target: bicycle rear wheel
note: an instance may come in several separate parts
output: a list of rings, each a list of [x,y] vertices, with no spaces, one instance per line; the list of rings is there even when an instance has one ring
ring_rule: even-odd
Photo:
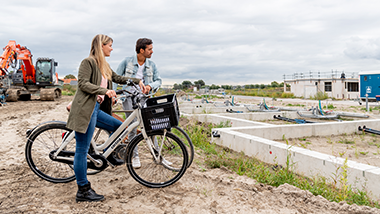
[[[188,162],[188,156],[186,148],[182,141],[177,136],[170,132],[166,132],[166,136],[164,136],[164,131],[161,130],[148,134],[148,138],[157,140],[158,148],[154,149],[155,156],[159,153],[161,147],[161,155],[156,162],[153,155],[150,150],[146,141],[141,134],[140,134],[134,138],[128,147],[126,155],[126,161],[128,170],[133,178],[142,185],[152,188],[160,188],[168,186],[178,181],[186,171]],[[141,167],[137,169],[132,167],[133,150],[138,146],[138,151]]]
[[[68,137],[73,131],[67,128],[65,122],[56,121],[56,122],[49,123],[40,127],[31,134],[26,145],[26,151],[25,153],[27,162],[32,171],[41,178],[50,182],[57,183],[66,183],[75,180],[75,175],[72,164],[62,163],[54,161],[49,158],[49,153],[54,150],[58,149],[63,141],[63,137]],[[96,128],[94,134],[93,139],[96,144],[102,144],[109,138],[109,132],[105,130]],[[76,143],[75,137],[73,137],[63,151],[75,153]],[[88,169],[86,174],[91,175],[97,174],[103,170],[92,169]],[[93,150],[92,145],[89,150]],[[70,157],[74,159],[74,156]]]
[[[58,162],[51,160],[49,156],[50,152],[59,148],[63,140],[63,137],[66,137],[68,133],[72,131],[66,127],[66,123],[62,122],[58,122],[54,123],[49,123],[40,127],[32,133],[27,142],[25,152],[27,162],[29,166],[34,173],[41,178],[50,182],[57,183],[66,183],[75,180],[75,175],[72,169],[69,164]],[[75,151],[75,138],[70,142],[63,151],[68,151],[70,152]]]

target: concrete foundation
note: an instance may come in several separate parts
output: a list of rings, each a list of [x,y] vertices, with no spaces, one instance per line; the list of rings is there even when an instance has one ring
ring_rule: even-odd
[[[191,114],[182,114],[202,122],[210,122],[216,124],[227,123],[232,127],[212,129],[220,134],[219,138],[212,137],[212,142],[256,158],[264,162],[271,164],[276,164],[286,167],[288,164],[294,172],[310,177],[317,176],[323,176],[331,181],[340,173],[344,165],[345,159],[297,147],[274,141],[286,138],[298,138],[314,136],[325,136],[358,133],[358,126],[365,126],[380,130],[380,119],[367,119],[343,122],[333,122],[306,124],[275,125],[257,121],[272,120],[274,115],[280,115],[284,117],[297,118],[298,116],[296,112],[266,112],[244,113],[225,113],[215,114],[219,107],[204,106],[200,108],[205,110],[188,109],[180,107],[181,112],[184,109]],[[380,187],[377,183],[380,178],[380,168],[347,160],[348,179],[348,184],[361,190],[364,188],[373,194],[376,198],[380,198]],[[212,114],[199,114],[202,112],[215,112]]]

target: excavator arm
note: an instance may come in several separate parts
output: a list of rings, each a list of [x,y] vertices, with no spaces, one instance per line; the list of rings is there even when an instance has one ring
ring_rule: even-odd
[[[16,66],[17,58],[16,42],[12,40],[11,39],[8,44],[3,50],[4,50],[0,58],[0,76],[3,76],[8,74],[8,69],[10,66],[14,67]]]
[[[16,47],[18,51],[17,54],[17,59],[22,60],[23,64],[22,62],[21,68],[23,75],[24,83],[29,83],[27,84],[34,83],[32,84],[36,83],[35,72],[35,67],[33,66],[32,57],[33,56],[30,51],[30,50],[25,47],[26,46],[21,46],[18,44],[17,43]]]
[[[8,73],[8,69],[11,65],[14,68],[16,68],[17,59],[22,61],[22,63],[20,63],[20,69],[22,70],[23,78],[24,83],[35,83],[35,68],[33,65],[32,59],[32,55],[29,49],[28,50],[25,46],[21,46],[14,41],[15,40],[10,40],[8,44],[4,49],[4,51],[1,56],[0,59],[0,76],[7,75]]]

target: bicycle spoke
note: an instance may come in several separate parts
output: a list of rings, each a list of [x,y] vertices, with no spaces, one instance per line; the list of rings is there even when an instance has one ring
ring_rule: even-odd
[[[133,178],[142,184],[149,187],[164,187],[170,185],[178,180],[184,173],[187,167],[187,158],[188,160],[186,149],[181,140],[168,131],[165,137],[163,132],[158,132],[161,133],[149,136],[155,144],[158,143],[158,145],[154,145],[155,150],[153,155],[149,148],[148,143],[141,136],[137,143],[135,141],[129,150],[127,166]],[[137,169],[133,168],[131,164],[132,155],[134,147],[138,147],[138,151],[141,167]],[[157,161],[153,156],[161,153]]]
[[[73,171],[68,164],[55,161],[50,159],[49,155],[53,150],[57,150],[63,141],[62,137],[62,133],[70,131],[64,123],[58,122],[56,123],[50,123],[40,127],[33,133],[27,143],[26,148],[26,157],[28,164],[34,173],[35,173],[40,177],[48,181],[58,183],[65,182],[69,182],[75,180],[75,176]],[[62,150],[65,151],[75,152],[75,137]]]

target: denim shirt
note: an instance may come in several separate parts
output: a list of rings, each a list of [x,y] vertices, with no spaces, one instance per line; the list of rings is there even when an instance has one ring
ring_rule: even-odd
[[[145,67],[143,71],[143,80],[145,85],[147,85],[151,86],[152,90],[157,89],[161,86],[162,82],[161,78],[157,69],[155,63],[147,58],[145,61]],[[138,71],[138,66],[137,55],[135,55],[131,57],[126,57],[119,65],[116,71],[117,74],[122,76],[131,77],[135,78]],[[123,89],[128,90],[130,90],[130,86],[123,85]],[[113,87],[116,91],[117,86],[114,82]]]

